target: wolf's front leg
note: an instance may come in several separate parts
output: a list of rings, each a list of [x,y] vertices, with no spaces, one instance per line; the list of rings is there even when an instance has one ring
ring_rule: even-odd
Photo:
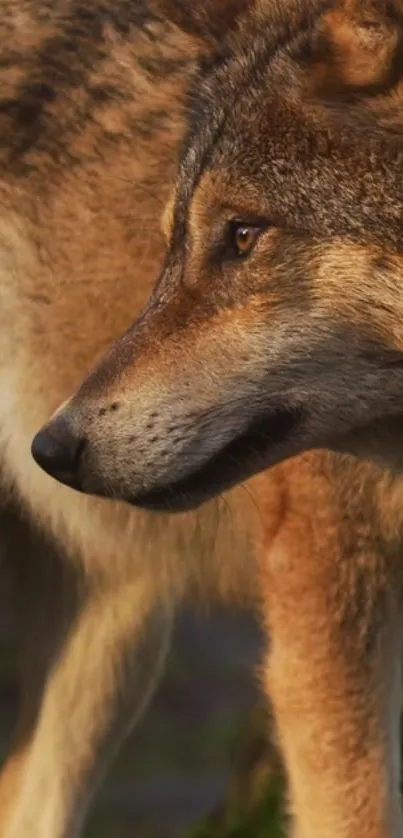
[[[2,777],[4,807],[0,813],[2,838],[74,838],[79,835],[91,798],[107,767],[122,741],[145,707],[158,677],[168,646],[172,621],[170,610],[156,603],[152,592],[140,577],[135,584],[95,588],[83,580],[83,590],[78,594],[76,586],[69,583],[68,574],[55,572],[54,561],[37,555],[31,558],[32,574],[27,570],[19,617],[23,649],[21,718],[15,747]],[[48,562],[48,572],[43,571],[41,582],[33,577],[34,569]]]
[[[296,505],[266,554],[264,565],[267,583],[265,602],[271,644],[266,671],[266,685],[274,708],[279,735],[288,774],[294,838],[401,838],[403,831],[399,785],[400,776],[399,729],[401,702],[401,649],[400,584],[393,555],[370,531],[373,521],[354,512],[355,528],[342,520],[328,502],[314,489],[318,502],[316,519],[301,500],[299,512]]]

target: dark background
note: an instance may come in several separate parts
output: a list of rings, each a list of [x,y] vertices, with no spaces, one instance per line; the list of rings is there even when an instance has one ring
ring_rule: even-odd
[[[262,639],[256,625],[248,615],[224,611],[206,617],[185,610],[179,617],[166,673],[147,713],[116,761],[99,793],[84,838],[239,838],[277,838],[280,834],[278,823],[278,772],[274,771],[274,780],[268,772],[270,760],[265,752],[266,733],[269,729],[269,720],[258,687],[257,671],[263,648]],[[2,636],[0,666],[0,734],[1,756],[5,756],[16,705],[15,650]],[[238,772],[244,772],[245,778],[239,781]]]

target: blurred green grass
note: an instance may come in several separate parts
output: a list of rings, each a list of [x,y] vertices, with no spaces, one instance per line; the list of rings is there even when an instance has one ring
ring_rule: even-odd
[[[275,740],[272,724],[265,705],[257,704],[251,714],[233,754],[231,779],[225,796],[217,810],[190,833],[189,838],[283,838],[287,823],[285,801],[285,780],[278,752],[273,744]]]
[[[241,807],[228,812],[223,823],[216,824],[210,819],[190,833],[189,838],[283,838],[285,823],[283,800],[283,789],[281,781],[277,778],[277,782],[273,781],[268,788],[265,796],[260,803],[252,810],[244,811]]]

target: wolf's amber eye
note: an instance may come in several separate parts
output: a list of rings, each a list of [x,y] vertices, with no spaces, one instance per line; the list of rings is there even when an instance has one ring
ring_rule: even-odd
[[[241,257],[250,253],[256,243],[259,236],[262,231],[261,227],[246,224],[241,222],[234,221],[230,223],[230,231],[231,243],[234,251],[234,255]]]

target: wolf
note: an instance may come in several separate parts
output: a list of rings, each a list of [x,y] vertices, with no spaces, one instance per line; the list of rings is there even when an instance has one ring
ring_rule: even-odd
[[[5,1],[1,19],[0,348],[1,539],[4,570],[21,648],[21,705],[14,743],[0,779],[0,834],[6,838],[75,838],[81,833],[91,798],[117,748],[148,703],[164,662],[176,607],[183,599],[247,603],[259,616],[269,638],[262,683],[273,709],[289,782],[291,834],[300,838],[396,838],[401,835],[399,731],[400,700],[402,483],[398,475],[399,405],[399,140],[398,95],[401,17],[398,4],[334,4],[311,0],[207,0],[199,5],[165,0]],[[155,509],[176,509],[176,516],[155,515]]]

